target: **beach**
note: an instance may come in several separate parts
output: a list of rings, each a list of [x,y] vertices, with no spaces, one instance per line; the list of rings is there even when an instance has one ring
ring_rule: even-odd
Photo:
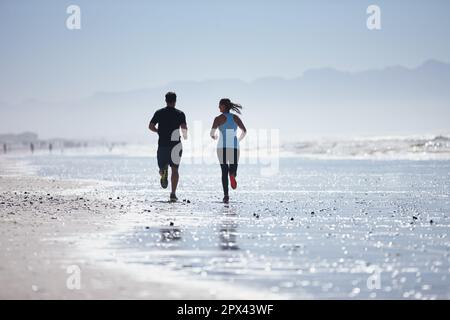
[[[378,1],[374,4],[363,1],[132,1],[24,1],[0,0],[0,210],[0,300],[164,300],[145,303],[147,314],[174,315],[178,306],[178,316],[269,315],[299,314],[305,310],[292,300],[450,300],[450,67],[450,1]],[[336,314],[338,308],[319,308],[313,303],[315,311],[328,310]],[[268,308],[253,313],[255,306]]]
[[[119,268],[111,268],[91,261],[89,255],[83,254],[75,245],[83,234],[95,234],[108,232],[123,212],[118,205],[113,202],[103,201],[84,195],[102,186],[91,181],[85,182],[50,179],[37,176],[28,170],[19,161],[0,159],[0,238],[0,253],[1,257],[0,278],[0,299],[190,299],[194,293],[196,298],[210,298],[215,296],[206,291],[198,290],[192,287],[174,285],[169,281],[154,275],[148,279],[138,281]],[[68,271],[73,264],[80,267],[82,280],[80,289],[68,289],[67,282],[69,276]]]
[[[59,299],[212,299],[228,298],[247,299],[448,299],[450,290],[449,189],[449,161],[374,160],[332,160],[295,158],[281,158],[277,175],[263,176],[259,166],[245,163],[239,167],[239,191],[232,192],[229,206],[221,203],[219,168],[212,164],[186,163],[180,170],[179,203],[167,203],[168,191],[160,189],[155,160],[150,157],[126,155],[41,154],[41,155],[1,158],[1,261],[0,277],[2,298]],[[68,268],[75,265],[81,272],[81,289],[68,289]]]

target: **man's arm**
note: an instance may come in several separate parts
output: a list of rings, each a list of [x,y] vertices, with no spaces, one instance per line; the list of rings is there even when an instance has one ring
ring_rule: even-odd
[[[188,136],[188,130],[187,125],[188,124],[184,123],[180,125],[183,138],[185,139],[183,140],[187,140]]]
[[[149,130],[156,133],[158,132],[158,129],[156,128],[156,124],[155,124],[151,122],[149,124]]]
[[[156,111],[149,123],[148,126],[148,127],[150,130],[151,131],[158,133],[158,128],[156,128],[157,123],[158,125],[159,119],[159,113],[160,112]]]
[[[182,111],[180,121],[180,126],[182,134],[184,140],[187,140],[188,135],[187,134],[187,130],[188,130],[187,126],[186,117],[184,113]]]
[[[159,120],[159,114],[157,110],[150,121],[149,126],[149,130],[153,132],[158,133],[158,128],[156,128],[156,124],[158,124]]]

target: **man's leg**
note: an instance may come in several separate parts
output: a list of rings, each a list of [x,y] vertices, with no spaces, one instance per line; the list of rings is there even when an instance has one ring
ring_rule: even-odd
[[[176,146],[172,147],[170,154],[170,159],[169,163],[171,168],[171,187],[172,191],[170,196],[170,200],[172,201],[176,201],[177,199],[176,195],[176,191],[179,179],[178,167],[179,167],[181,161],[182,151],[182,146],[179,142]]]
[[[172,194],[175,195],[176,195],[176,191],[179,179],[178,167],[176,166],[171,166],[171,182]]]
[[[168,185],[168,151],[166,148],[162,147],[158,147],[157,155],[157,159],[159,170],[161,187],[165,189]]]

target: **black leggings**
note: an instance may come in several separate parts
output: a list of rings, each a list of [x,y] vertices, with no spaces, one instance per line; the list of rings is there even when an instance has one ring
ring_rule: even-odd
[[[217,149],[217,153],[221,168],[222,174],[222,184],[225,197],[228,196],[228,175],[232,175],[236,176],[237,174],[238,163],[240,154],[239,149],[231,148],[224,148],[220,149]]]

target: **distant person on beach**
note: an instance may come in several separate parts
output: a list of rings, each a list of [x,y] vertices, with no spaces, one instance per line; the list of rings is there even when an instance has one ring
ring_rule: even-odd
[[[34,152],[34,144],[32,143],[30,143],[30,150],[33,155]]]
[[[245,137],[247,130],[239,116],[230,112],[231,111],[241,114],[242,106],[233,102],[226,98],[219,101],[219,108],[221,115],[217,116],[214,120],[210,134],[213,139],[218,139],[217,154],[221,168],[222,176],[222,183],[224,195],[223,202],[228,204],[229,200],[228,175],[232,189],[237,189],[237,183],[236,179],[238,163],[240,154],[239,147],[239,141]],[[237,130],[238,126],[242,130],[241,134],[239,138],[237,136]],[[216,134],[216,129],[219,129],[219,138]]]
[[[53,147],[52,143],[50,143],[49,146],[49,153],[52,153]]]
[[[5,142],[3,145],[3,151],[5,155],[7,152],[7,145]]]
[[[187,127],[185,114],[180,110],[175,108],[177,96],[174,92],[168,92],[165,97],[166,107],[156,111],[149,124],[149,129],[154,132],[158,133],[159,138],[158,142],[157,159],[159,170],[161,187],[165,189],[168,185],[168,166],[171,166],[171,188],[170,201],[177,201],[176,191],[179,179],[179,175],[178,170],[182,154],[182,145],[181,141],[180,128],[184,139],[187,139]]]

